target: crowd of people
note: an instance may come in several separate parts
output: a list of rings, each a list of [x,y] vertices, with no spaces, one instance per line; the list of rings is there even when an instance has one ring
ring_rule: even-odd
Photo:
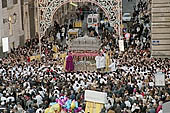
[[[105,52],[112,51],[112,56],[108,59],[112,62],[110,66],[110,71],[100,73],[97,70],[93,72],[89,71],[65,72],[62,60],[60,59],[53,58],[54,51],[53,50],[53,45],[57,45],[58,51],[64,51],[67,49],[55,41],[50,41],[50,37],[43,37],[41,40],[42,46],[41,50],[42,53],[41,60],[30,60],[30,56],[36,55],[39,53],[38,38],[34,38],[26,42],[25,46],[14,49],[8,55],[8,57],[2,58],[0,62],[0,113],[44,113],[51,103],[55,102],[56,98],[60,98],[62,96],[66,96],[72,100],[76,100],[82,109],[79,113],[84,113],[85,111],[86,103],[84,97],[85,90],[93,90],[107,93],[107,102],[102,109],[100,113],[162,113],[162,104],[170,100],[170,59],[166,58],[162,59],[152,58],[148,44],[150,39],[149,28],[144,26],[150,21],[146,9],[146,4],[141,1],[135,10],[134,15],[134,25],[136,29],[131,29],[132,37],[128,40],[129,45],[124,52],[119,52],[116,42],[107,28],[103,31],[102,42],[103,58]],[[166,87],[156,87],[154,84],[155,81],[154,76],[158,72],[165,74]],[[139,15],[143,15],[140,19],[138,20]],[[137,39],[141,44],[136,43]]]
[[[13,58],[9,57],[1,61],[0,70],[0,84],[1,109],[6,108],[4,112],[8,113],[22,113],[26,112],[31,113],[42,113],[45,108],[48,108],[50,103],[55,101],[55,99],[61,96],[66,96],[74,100],[74,99],[78,101],[79,105],[83,108],[82,111],[83,113],[85,109],[84,91],[87,89],[99,91],[107,93],[108,98],[108,102],[102,110],[101,113],[105,113],[110,110],[111,110],[117,113],[123,112],[126,113],[161,113],[162,105],[165,102],[170,100],[170,85],[165,87],[154,87],[154,74],[159,71],[162,71],[165,75],[167,83],[170,79],[170,66],[169,68],[170,60],[168,59],[162,59],[150,58],[150,51],[142,51],[136,48],[136,49],[131,48],[123,54],[115,55],[111,58],[115,60],[116,69],[106,73],[90,72],[80,72],[82,71],[66,73],[63,71],[63,67],[56,62],[50,59],[44,62],[34,61],[29,62],[26,58],[18,57]],[[23,53],[24,49],[19,49],[18,53]],[[17,53],[15,52],[10,54]]]
[[[127,27],[122,27],[123,37],[119,37],[118,34],[114,34],[117,32],[116,29],[111,29],[110,25],[109,24],[103,25],[106,26],[102,28],[102,31],[101,31],[99,36],[102,42],[102,48],[109,50],[113,50],[117,51],[119,49],[118,42],[119,44],[119,39],[123,39],[124,40],[124,44],[125,48],[133,47],[137,48],[136,47],[142,50],[145,50],[150,48],[151,38],[151,25],[150,20],[151,20],[150,3],[151,5],[150,0],[143,0],[145,1],[139,0],[139,2],[138,3],[134,5],[134,8],[132,16],[131,21],[126,23],[127,25]],[[130,37],[128,37],[124,36],[128,33],[130,34]],[[117,28],[118,28],[118,26],[114,27]]]

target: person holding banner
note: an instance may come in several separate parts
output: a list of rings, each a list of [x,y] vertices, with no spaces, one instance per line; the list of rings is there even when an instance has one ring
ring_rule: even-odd
[[[114,59],[112,59],[112,62],[109,66],[111,72],[115,72],[117,70],[116,67],[116,60]]]

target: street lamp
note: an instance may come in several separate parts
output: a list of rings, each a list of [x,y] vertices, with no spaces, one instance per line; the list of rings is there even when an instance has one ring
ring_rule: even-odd
[[[3,24],[8,23],[9,24],[9,28],[10,30],[9,35],[12,35],[12,24],[15,24],[17,19],[17,15],[18,14],[14,13],[7,18],[3,18]],[[5,53],[4,51],[5,55],[6,57],[7,55],[6,51]]]
[[[14,14],[9,16],[9,18],[4,18],[3,21],[4,25],[6,23],[15,24],[17,19],[17,14],[15,12]]]
[[[14,12],[11,16],[10,14],[8,18],[3,18],[3,22],[4,24],[7,23],[9,24],[9,35],[12,35],[13,31],[12,30],[12,24],[15,24],[17,19],[17,14],[15,13]]]

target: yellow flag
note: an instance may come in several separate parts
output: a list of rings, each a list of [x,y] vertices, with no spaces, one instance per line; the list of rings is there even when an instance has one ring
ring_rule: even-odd
[[[58,52],[57,47],[53,45],[52,51],[53,50],[56,54]]]
[[[86,102],[86,104],[85,113],[100,113],[101,109],[103,108],[103,104],[91,102]]]
[[[35,56],[30,56],[30,61],[35,60]]]
[[[39,56],[38,54],[36,57],[36,60],[40,60],[41,58],[40,54]]]

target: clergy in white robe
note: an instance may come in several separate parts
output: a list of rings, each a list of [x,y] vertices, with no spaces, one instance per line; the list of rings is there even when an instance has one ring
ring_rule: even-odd
[[[100,61],[100,68],[103,69],[106,67],[106,59],[104,55],[102,55]]]
[[[96,67],[98,71],[101,67],[100,63],[101,55],[100,57],[99,55],[95,57],[96,63]]]
[[[109,67],[111,70],[111,72],[116,71],[116,61],[114,59],[111,64],[110,63]]]

